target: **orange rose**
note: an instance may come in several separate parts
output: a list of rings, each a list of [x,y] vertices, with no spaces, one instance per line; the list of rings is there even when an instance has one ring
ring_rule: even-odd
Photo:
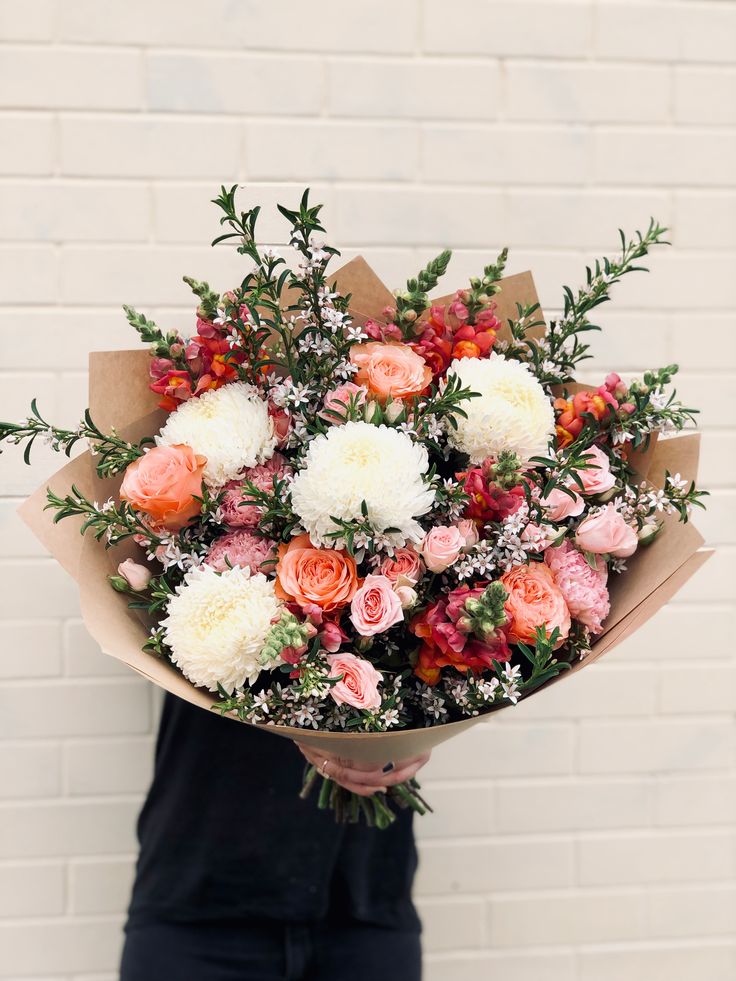
[[[313,547],[308,536],[304,534],[293,538],[289,544],[279,546],[279,558],[276,570],[276,595],[281,599],[298,603],[303,609],[315,604],[326,613],[342,607],[352,600],[358,586],[357,567],[352,557],[343,551],[331,549],[321,549]]]
[[[354,382],[367,388],[378,401],[385,403],[389,397],[396,399],[409,398],[419,394],[428,386],[432,379],[432,370],[421,357],[407,345],[400,343],[369,342],[364,344],[356,345],[351,348],[350,359],[359,369],[354,378]]]
[[[188,445],[177,444],[168,446],[155,446],[127,467],[120,490],[120,497],[135,509],[147,513],[155,523],[171,530],[179,530],[189,523],[201,510],[201,501],[196,499],[202,492],[202,478],[206,457],[196,454]]]
[[[536,627],[545,626],[549,637],[554,628],[559,628],[559,638],[556,647],[560,646],[568,636],[571,625],[570,613],[562,593],[555,583],[552,573],[544,563],[533,563],[514,567],[503,575],[500,580],[509,594],[504,606],[510,622],[509,639],[513,642],[534,643]]]

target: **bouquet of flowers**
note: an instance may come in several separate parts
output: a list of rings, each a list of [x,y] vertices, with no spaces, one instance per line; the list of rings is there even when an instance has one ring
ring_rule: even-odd
[[[667,390],[677,366],[654,370],[628,383],[613,373],[591,388],[574,380],[589,351],[590,314],[666,232],[654,222],[630,241],[621,233],[621,257],[594,263],[579,291],[565,288],[561,317],[545,325],[529,273],[505,277],[506,250],[452,296],[429,299],[451,255],[444,251],[403,288],[391,294],[361,258],[330,274],[335,249],[324,243],[319,211],[305,193],[296,211],[281,206],[295,262],[257,243],[258,207],[238,212],[233,187],[216,198],[223,232],[212,244],[233,243],[248,263],[242,283],[221,295],[204,282],[185,278],[197,298],[195,333],[166,332],[129,306],[125,315],[148,349],[90,356],[90,407],[77,429],[63,430],[46,421],[34,400],[28,420],[0,425],[0,440],[25,444],[26,461],[38,437],[69,454],[80,440],[90,445],[26,503],[21,513],[80,584],[85,622],[102,647],[170,691],[241,721],[355,758],[381,760],[422,750],[594,660],[652,615],[703,561],[702,539],[687,521],[704,494],[696,488],[697,437],[661,439],[687,427],[695,415]],[[355,797],[322,776],[318,802],[344,819],[389,824],[393,805],[426,809],[414,781],[368,799]],[[306,771],[304,794],[321,778],[312,766]]]

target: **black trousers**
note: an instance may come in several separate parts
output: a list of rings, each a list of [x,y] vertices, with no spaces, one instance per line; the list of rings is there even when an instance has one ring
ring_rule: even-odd
[[[394,930],[353,921],[323,922],[316,924],[284,924],[264,920],[208,923],[136,922],[127,926],[119,981],[421,981],[421,950],[419,932]]]

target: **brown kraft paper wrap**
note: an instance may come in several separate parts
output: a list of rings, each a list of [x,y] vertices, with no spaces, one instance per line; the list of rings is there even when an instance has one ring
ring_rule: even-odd
[[[142,650],[150,627],[144,616],[129,608],[126,596],[111,589],[107,579],[122,559],[140,550],[130,541],[108,550],[91,535],[80,536],[81,519],[68,518],[54,525],[52,512],[44,510],[48,485],[62,497],[75,485],[92,499],[103,500],[116,495],[122,476],[104,481],[97,477],[91,452],[75,457],[34,492],[19,508],[21,517],[58,562],[79,583],[82,613],[86,628],[105,653],[119,659],[160,688],[210,711],[216,696],[192,685],[168,663]],[[629,571],[611,585],[611,612],[590,653],[548,684],[556,683],[593,662],[627,638],[667,602],[710,556],[694,526],[668,518],[663,533],[649,546],[642,548],[628,561]],[[93,419],[103,432],[113,427],[125,438],[133,441],[158,432],[166,415],[156,408],[156,397],[148,388],[149,351],[141,348],[129,351],[97,352],[90,355],[89,407]],[[281,726],[267,726],[270,732],[352,759],[377,762],[414,756],[426,751],[493,714],[496,710],[483,715],[429,728],[378,733],[336,733]],[[333,278],[342,294],[351,293],[351,312],[356,320],[385,320],[383,311],[394,297],[360,256],[347,264]],[[641,456],[637,472],[661,487],[666,470],[692,480],[697,474],[699,435],[688,434],[656,441]],[[516,316],[516,305],[538,302],[531,273],[526,272],[502,279],[496,315],[504,322]]]

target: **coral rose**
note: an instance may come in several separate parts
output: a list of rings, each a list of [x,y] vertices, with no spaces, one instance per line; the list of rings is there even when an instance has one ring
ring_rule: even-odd
[[[407,546],[395,549],[393,556],[384,558],[378,569],[379,573],[388,578],[394,585],[401,576],[405,580],[414,584],[418,582],[424,571],[424,565],[418,553],[412,548]]]
[[[585,518],[578,527],[575,537],[576,544],[584,551],[600,554],[607,554],[619,558],[629,557],[635,552],[638,545],[637,533],[629,526],[614,505],[609,503],[597,513]]]
[[[349,653],[336,653],[327,656],[331,677],[342,676],[341,680],[330,688],[330,693],[336,704],[346,704],[357,709],[376,711],[380,707],[381,697],[377,686],[382,680],[382,674],[376,670],[369,661]]]
[[[386,577],[379,575],[367,575],[352,599],[350,618],[357,632],[362,636],[370,636],[387,631],[391,627],[403,620],[404,616],[401,600],[393,588],[393,583]]]
[[[570,613],[562,593],[556,584],[550,568],[542,563],[537,562],[514,567],[502,575],[500,580],[508,593],[505,608],[510,621],[509,640],[534,645],[537,627],[545,627],[548,636],[558,627],[559,635],[556,647],[560,646],[568,636],[571,625]]]
[[[278,598],[295,602],[303,608],[315,605],[325,612],[339,609],[351,601],[358,587],[357,565],[351,556],[340,550],[314,548],[307,534],[303,534],[292,539],[289,544],[279,546],[279,557],[276,569],[276,594]]]
[[[196,498],[202,495],[202,483],[206,457],[194,453],[190,446],[183,444],[154,446],[127,467],[120,489],[120,497],[136,510],[142,511],[151,517],[156,524],[173,531],[183,529],[201,510],[201,501]]]
[[[432,379],[432,370],[418,354],[405,344],[393,343],[371,342],[352,346],[349,359],[358,367],[354,382],[363,386],[381,403],[385,403],[389,398],[402,399],[418,395],[428,386]]]

